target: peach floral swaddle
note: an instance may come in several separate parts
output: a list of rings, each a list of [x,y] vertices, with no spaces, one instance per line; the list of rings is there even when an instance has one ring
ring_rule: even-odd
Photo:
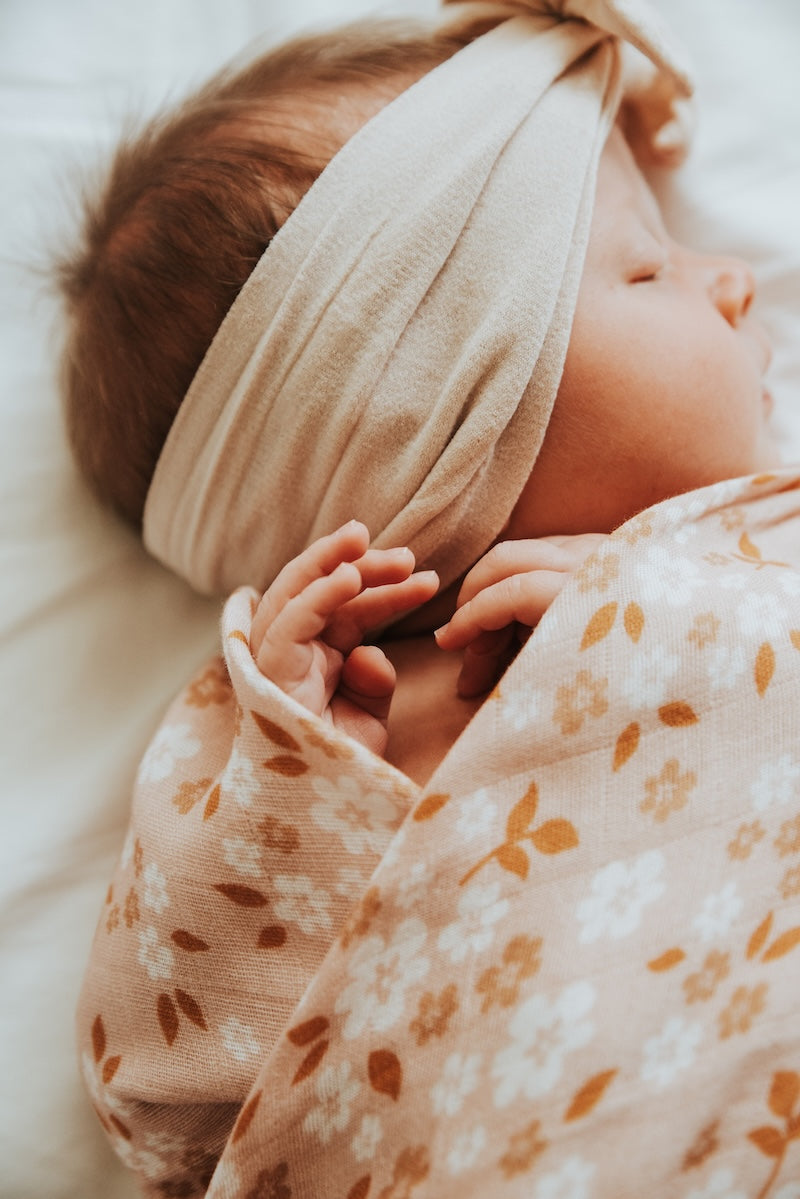
[[[519,1199],[713,1199],[790,1199],[800,1179],[800,1037],[797,1015],[800,946],[800,477],[788,472],[725,483],[663,503],[622,526],[569,584],[424,790],[305,712],[258,676],[247,647],[252,593],[236,592],[224,614],[225,665],[216,661],[177,699],[142,762],[129,840],[100,922],[79,1016],[85,1074],[104,1126],[149,1195],[249,1199],[426,1199],[486,1195]]]

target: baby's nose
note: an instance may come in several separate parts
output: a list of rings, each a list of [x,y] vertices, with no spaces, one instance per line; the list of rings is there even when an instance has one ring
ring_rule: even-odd
[[[747,263],[737,258],[716,257],[708,260],[708,279],[709,293],[713,302],[720,312],[732,326],[736,326],[748,312],[755,294],[755,280],[751,269]]]

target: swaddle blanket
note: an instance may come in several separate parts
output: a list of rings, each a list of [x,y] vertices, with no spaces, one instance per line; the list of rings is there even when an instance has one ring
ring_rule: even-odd
[[[520,1],[517,5],[480,4],[479,12],[511,17],[426,75],[370,120],[334,158],[271,243],[229,311],[184,400],[155,471],[144,513],[145,541],[152,553],[202,591],[226,593],[243,583],[266,588],[282,566],[316,538],[356,516],[367,524],[378,546],[410,545],[420,566],[437,568],[445,586],[467,570],[500,532],[522,491],[542,442],[560,379],[588,235],[597,161],[621,97],[618,35],[639,46],[667,77],[673,94],[690,90],[680,56],[643,0]]]
[[[78,1016],[85,1074],[104,1128],[149,1195],[252,1199],[442,1199],[447,1196],[558,1199],[790,1199],[800,1179],[800,744],[800,475],[789,471],[709,487],[649,509],[610,536],[572,579],[424,789],[290,701],[258,674],[247,646],[253,593],[237,591],[223,612],[224,661],[214,660],[177,699],[144,757],[138,777],[130,834],[101,919]]]

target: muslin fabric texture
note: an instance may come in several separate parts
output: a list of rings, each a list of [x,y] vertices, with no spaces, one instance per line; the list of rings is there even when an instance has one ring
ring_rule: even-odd
[[[621,89],[619,34],[645,52],[678,94],[690,91],[683,61],[646,5],[628,0],[576,0],[560,5],[531,0],[515,5],[451,6],[465,24],[490,11],[507,15],[506,19],[410,87],[365,125],[332,161],[273,240],[229,311],[178,413],[155,471],[144,514],[144,539],[152,553],[201,591],[227,593],[242,583],[264,588],[310,541],[356,516],[367,524],[377,546],[409,545],[421,567],[434,567],[446,585],[471,565],[500,533],[530,473],[544,436],[561,375],[588,237],[598,157],[618,107]]]
[[[254,591],[238,590],[224,608],[222,659],[212,661],[175,701],[141,764],[128,840],[99,924],[78,1018],[85,1077],[106,1131],[148,1196],[227,1199],[790,1199],[800,1180],[800,1025],[796,1016],[800,943],[800,475],[786,472],[723,483],[651,508],[610,536],[565,587],[502,680],[424,789],[295,704],[259,674],[247,647]]]

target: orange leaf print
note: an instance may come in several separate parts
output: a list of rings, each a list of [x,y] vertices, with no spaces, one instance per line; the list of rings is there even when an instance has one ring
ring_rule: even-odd
[[[800,630],[790,630],[790,637],[792,644],[795,649],[800,650]]]
[[[309,1076],[318,1066],[322,1060],[330,1044],[329,1040],[324,1040],[316,1044],[307,1055],[298,1069],[292,1081],[292,1085],[295,1085]]]
[[[183,929],[175,929],[171,935],[171,938],[178,947],[188,952],[199,952],[208,951],[210,947],[204,940]]]
[[[771,929],[773,918],[773,912],[771,910],[762,922],[754,932],[750,938],[746,951],[746,957],[750,960],[754,958],[759,954],[769,935]]]
[[[371,1184],[371,1175],[367,1175],[359,1179],[348,1192],[347,1199],[367,1199]]]
[[[400,1092],[402,1079],[402,1068],[398,1057],[391,1050],[376,1050],[370,1053],[368,1060],[368,1075],[371,1087],[376,1092],[389,1095],[392,1099],[397,1100]]]
[[[301,759],[288,755],[279,755],[267,760],[263,763],[264,767],[287,777],[297,777],[308,771],[308,764]]]
[[[413,818],[416,822],[420,822],[430,819],[440,811],[450,799],[450,795],[443,793],[436,793],[424,798],[415,809],[413,813]]]
[[[527,854],[518,845],[507,843],[499,847],[496,853],[497,859],[502,868],[517,875],[523,879],[527,878],[530,863]]]
[[[764,642],[759,649],[754,666],[754,676],[758,694],[763,696],[773,677],[776,662],[774,650],[769,642]]]
[[[107,1059],[103,1065],[102,1074],[103,1083],[107,1085],[111,1082],[121,1062],[121,1055],[116,1055]]]
[[[246,1134],[255,1115],[261,1100],[263,1092],[259,1090],[249,1099],[242,1109],[234,1127],[231,1138],[232,1143],[235,1144]]]
[[[602,606],[592,617],[586,627],[580,646],[581,651],[586,650],[607,636],[613,627],[616,617],[618,606],[616,600]]]
[[[538,804],[538,789],[535,783],[531,783],[526,793],[514,806],[509,814],[506,829],[506,836],[509,841],[516,841],[525,835],[535,815]]]
[[[329,1020],[323,1016],[316,1016],[289,1030],[287,1036],[293,1044],[299,1047],[305,1046],[325,1033],[329,1027]]]
[[[196,1000],[188,993],[180,989],[176,989],[175,996],[178,1006],[187,1018],[198,1027],[207,1031],[207,1025],[202,1010]]]
[[[656,973],[665,972],[673,968],[684,960],[686,956],[685,952],[679,947],[675,947],[666,951],[658,957],[647,962],[647,968],[651,971]]]
[[[287,932],[284,926],[278,925],[270,925],[264,927],[260,930],[257,942],[258,948],[265,949],[279,948],[287,941]]]
[[[294,752],[300,752],[301,746],[294,737],[281,727],[259,713],[252,710],[251,714],[258,727],[265,736],[280,748]]]
[[[218,783],[211,791],[203,812],[203,821],[208,820],[215,814],[219,806],[221,794],[221,789]]]
[[[239,884],[223,884],[214,884],[215,889],[233,903],[245,907],[259,907],[267,904],[267,898],[263,893],[255,889]]]
[[[634,643],[638,643],[644,628],[645,619],[643,611],[637,603],[631,602],[626,607],[623,618],[625,631]]]
[[[800,942],[800,927],[795,927],[780,935],[768,948],[764,953],[762,959],[765,962],[776,960],[792,951]]]
[[[163,1034],[168,1045],[172,1046],[179,1030],[179,1018],[172,1000],[168,994],[162,992],[157,999],[157,1017]]]
[[[597,1074],[588,1080],[575,1094],[564,1116],[564,1122],[572,1121],[586,1116],[598,1103],[602,1098],[606,1090],[619,1070],[615,1068]]]
[[[762,554],[749,538],[748,534],[745,531],[741,536],[738,543],[740,552],[746,557],[754,561],[762,561]]]
[[[616,743],[612,768],[616,772],[632,757],[638,747],[640,739],[640,725],[634,721],[621,732]]]
[[[686,727],[698,722],[698,717],[690,705],[681,701],[677,701],[661,706],[658,711],[659,719],[669,727]]]
[[[777,1158],[782,1156],[785,1151],[785,1138],[779,1130],[771,1126],[763,1126],[748,1132],[748,1138],[763,1153],[767,1156]]]
[[[539,852],[545,854],[556,854],[576,847],[579,843],[578,833],[570,821],[562,818],[556,818],[545,822],[530,835],[530,839]]]
[[[800,1075],[793,1071],[777,1071],[773,1076],[768,1102],[770,1108],[774,1115],[784,1119],[790,1118],[800,1095]]]
[[[91,1034],[95,1062],[99,1062],[105,1054],[106,1044],[106,1036],[102,1017],[98,1013],[92,1025]]]

